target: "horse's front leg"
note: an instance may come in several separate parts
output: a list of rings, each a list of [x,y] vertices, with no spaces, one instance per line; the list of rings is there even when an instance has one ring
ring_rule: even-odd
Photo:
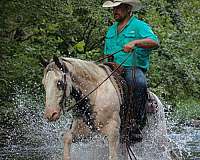
[[[119,159],[117,157],[117,153],[119,142],[119,126],[117,122],[113,121],[114,122],[111,122],[108,133],[108,137],[109,153],[109,160],[115,160]]]
[[[108,140],[109,150],[109,160],[115,160],[119,159],[117,157],[118,146],[119,144],[120,132],[119,134],[120,126],[120,121],[118,120],[111,120],[107,126],[105,126],[105,130],[104,130]]]
[[[70,160],[71,159],[70,152],[72,142],[73,136],[71,129],[70,132],[69,130],[66,134],[65,132],[64,139],[64,160]]]
[[[72,141],[74,138],[83,137],[88,135],[90,130],[89,129],[83,121],[82,119],[75,119],[73,123],[71,128],[66,134],[65,132],[64,139],[64,160],[71,160],[70,150],[71,148]]]

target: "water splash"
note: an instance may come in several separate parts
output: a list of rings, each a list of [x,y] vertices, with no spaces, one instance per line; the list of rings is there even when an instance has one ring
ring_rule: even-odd
[[[59,137],[60,131],[64,128],[66,128],[69,123],[66,119],[64,121],[63,119],[58,122],[58,124],[48,123],[43,119],[43,115],[42,111],[44,106],[42,102],[40,97],[34,97],[29,95],[25,93],[21,89],[16,91],[17,93],[14,98],[15,106],[13,109],[13,117],[10,117],[9,122],[8,121],[9,127],[7,124],[3,126],[4,129],[2,133],[5,135],[6,142],[3,149],[1,150],[3,159],[9,159],[15,157],[15,159],[29,157],[31,154],[34,158],[32,159],[36,159],[41,158],[39,155],[46,155],[45,152],[52,151],[61,141],[56,137]],[[46,156],[42,156],[43,160]]]
[[[170,138],[173,143],[171,144],[174,144],[173,147],[174,150],[178,150],[180,153],[181,157],[184,157],[184,159],[191,160],[196,160],[200,159],[200,128],[190,126],[187,124],[177,124],[176,121],[172,122],[170,121],[168,124],[169,132],[168,130],[169,136]]]
[[[24,159],[43,160],[59,160],[63,158],[63,135],[69,127],[71,123],[70,114],[62,115],[57,122],[49,123],[43,118],[44,104],[43,99],[44,95],[31,95],[21,89],[17,88],[15,98],[13,99],[15,102],[15,108],[9,109],[9,112],[13,112],[13,117],[10,117],[6,120],[9,121],[0,128],[0,159],[9,160],[20,160]],[[171,140],[176,142],[175,149],[181,150],[181,155],[189,160],[197,159],[200,158],[200,129],[186,126],[181,126],[171,122],[168,124],[169,130],[169,136]],[[106,160],[108,155],[108,150],[106,141],[101,139],[101,137],[94,137],[93,141],[89,143],[85,143],[81,142],[77,144],[72,144],[72,154],[73,160]]]
[[[0,134],[3,140],[2,141],[0,151],[0,159],[6,159],[4,160],[14,159],[18,160],[18,159],[51,160],[55,160],[62,159],[63,153],[63,136],[66,130],[70,127],[71,123],[71,115],[69,114],[62,115],[58,121],[49,123],[44,119],[43,114],[44,110],[43,95],[31,95],[25,92],[21,89],[17,89],[17,93],[14,98],[15,106],[12,110],[14,116],[9,118],[8,126],[7,124],[2,126]],[[72,144],[72,156],[74,160],[81,160],[90,159],[103,160],[108,154],[102,152],[103,150],[107,152],[106,148],[107,144],[99,137],[94,137],[90,143],[85,143],[81,142],[77,144]],[[102,158],[102,153],[104,154]],[[96,148],[96,150],[93,149]]]

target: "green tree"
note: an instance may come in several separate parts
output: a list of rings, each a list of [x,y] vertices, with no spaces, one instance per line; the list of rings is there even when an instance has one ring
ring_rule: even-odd
[[[0,5],[1,16],[0,19],[0,73],[0,85],[1,91],[0,96],[3,102],[10,101],[16,85],[28,87],[30,92],[37,92],[41,85],[42,69],[39,64],[38,57],[42,56],[50,59],[53,54],[59,55],[70,56],[89,60],[96,59],[102,54],[103,42],[106,30],[109,24],[112,20],[112,13],[108,10],[101,7],[103,1],[97,0],[85,0],[81,1],[69,0],[22,0],[18,1],[14,0],[1,0]],[[200,50],[198,46],[200,34],[199,30],[200,22],[198,9],[200,2],[195,0],[188,1],[184,0],[179,1],[175,0],[163,0],[159,1],[153,0],[143,0],[144,7],[136,14],[141,18],[149,23],[160,38],[161,47],[151,55],[152,64],[148,76],[150,80],[149,86],[160,97],[174,104],[181,99],[191,97],[194,99],[200,99],[200,67],[199,62],[200,54]]]

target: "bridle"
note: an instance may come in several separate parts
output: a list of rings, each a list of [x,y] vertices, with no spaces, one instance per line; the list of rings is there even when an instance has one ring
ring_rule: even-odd
[[[56,64],[59,69],[62,73],[62,77],[61,80],[58,80],[57,85],[57,87],[58,89],[63,91],[63,93],[60,103],[59,101],[59,106],[60,106],[64,114],[64,108],[66,105],[66,101],[67,99],[66,94],[67,82],[67,78],[66,76],[69,72],[68,68],[64,65],[62,61],[59,61],[59,64]]]
[[[69,71],[65,65],[64,66],[63,61],[58,61],[61,63],[57,64],[56,64],[61,71],[62,71],[63,75],[63,82],[61,82],[62,84],[63,95],[60,102],[61,110],[62,108],[63,112],[64,114],[64,109],[66,102],[67,97],[66,96],[66,88],[67,84],[66,79],[66,74],[70,72]],[[123,63],[125,63],[127,59],[132,55],[130,54],[128,54],[128,55],[122,63],[108,75],[108,77],[103,80],[99,85],[92,90],[86,95],[85,95],[73,105],[69,107],[68,106],[67,112],[68,112],[73,109],[77,106],[81,104],[82,102],[83,101],[91,94],[95,91],[107,80],[121,67]],[[112,54],[113,55],[117,53],[122,50],[120,50]]]
[[[66,85],[67,87],[66,75],[67,73],[65,69],[63,72],[63,81],[64,82],[60,81],[61,82],[60,86],[61,84],[61,89],[63,90],[63,94],[60,102],[59,103],[60,106],[64,114],[64,108],[66,105],[66,98],[67,100],[66,95]],[[64,68],[66,68],[65,66]]]
[[[70,73],[69,72],[68,68],[64,65],[63,61],[65,59],[61,59],[63,60],[57,58],[58,57],[55,57],[53,58],[55,63],[62,73],[63,81],[60,81],[60,84],[56,84],[61,86],[60,87],[56,86],[61,90],[61,89],[63,90],[63,94],[61,100],[59,104],[64,114],[64,108],[66,104],[66,98],[67,100],[66,93],[67,81],[66,74]],[[99,85],[92,90],[86,95],[85,95],[73,105],[69,107],[68,106],[67,112],[73,109],[77,106],[79,106],[82,102],[83,101],[91,94],[95,91],[107,80],[123,65],[131,55],[132,54],[128,54],[124,61],[109,74],[111,75],[107,75],[109,76],[103,80]],[[112,54],[106,57],[104,57],[104,59],[109,57],[110,56],[112,56],[117,53],[121,51],[122,50],[118,50],[117,52],[112,53]],[[72,94],[71,92],[70,95]]]

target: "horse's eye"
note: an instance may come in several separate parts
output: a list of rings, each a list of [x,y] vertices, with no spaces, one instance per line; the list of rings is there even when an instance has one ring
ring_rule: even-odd
[[[64,90],[64,82],[62,80],[58,80],[57,83],[57,88],[60,90]]]

